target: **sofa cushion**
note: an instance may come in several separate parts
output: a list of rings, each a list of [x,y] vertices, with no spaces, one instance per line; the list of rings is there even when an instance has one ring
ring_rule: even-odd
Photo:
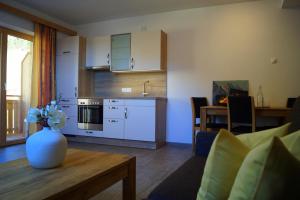
[[[300,164],[296,157],[299,159],[299,154],[300,148],[299,144],[300,140],[300,131],[298,131],[280,139],[277,137],[251,150],[245,159],[239,170],[231,191],[229,199],[235,200],[236,199],[244,200],[253,199],[275,199],[284,199],[281,197],[286,197],[285,199],[291,199],[284,195],[290,195],[287,191],[291,192],[291,191],[295,192],[295,187],[299,189],[300,171]]]
[[[269,140],[270,140],[275,136],[281,137],[286,135],[288,134],[288,130],[290,126],[290,123],[288,123],[284,125],[279,127],[265,130],[251,133],[243,134],[236,136],[239,139],[245,144],[252,149],[259,145],[264,143]]]
[[[245,157],[250,150],[250,148],[244,144],[231,133],[224,129],[221,129],[214,141],[208,156],[204,171],[203,177],[201,182],[201,186],[197,196],[197,200],[210,200],[227,199],[230,193],[231,188],[233,184],[237,173]]]
[[[169,176],[152,191],[148,197],[149,200],[192,200],[196,199],[197,194],[200,184],[205,164],[206,158],[198,156],[194,156],[187,161],[179,168]]]

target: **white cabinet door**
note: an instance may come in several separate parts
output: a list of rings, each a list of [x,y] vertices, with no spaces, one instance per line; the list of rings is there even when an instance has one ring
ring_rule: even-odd
[[[66,119],[65,126],[61,129],[61,133],[65,134],[76,135],[78,134],[77,123],[77,118],[73,117],[67,117]]]
[[[87,38],[86,49],[86,66],[89,67],[108,66],[110,65],[110,45],[111,47],[110,40],[110,36],[98,36],[100,37],[95,37]]]
[[[125,119],[125,127],[124,138],[127,139],[131,140],[150,141],[155,141],[155,107],[135,106],[126,106],[127,110],[127,116]]]
[[[56,53],[56,55],[72,54],[78,54],[79,52],[79,36],[73,36],[71,37],[64,37],[57,40]]]
[[[124,120],[122,119],[104,119],[103,124],[103,134],[102,136],[107,138],[124,139]]]
[[[150,32],[136,32],[131,34],[131,46],[132,66],[132,70],[135,71],[159,70],[161,69],[161,31],[155,31]]]
[[[66,117],[73,117],[77,119],[77,114],[78,110],[77,109],[77,105],[60,105],[60,106],[62,110],[66,115]]]
[[[125,110],[124,106],[104,106],[103,117],[105,119],[123,119],[125,115]]]
[[[77,98],[78,78],[78,54],[73,54],[69,53],[59,56],[57,56],[56,65],[56,71],[57,97],[62,96],[60,97],[64,99],[73,98]]]

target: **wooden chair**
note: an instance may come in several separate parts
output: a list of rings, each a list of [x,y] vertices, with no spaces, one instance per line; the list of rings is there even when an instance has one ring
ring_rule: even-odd
[[[253,97],[249,96],[229,96],[228,99],[228,130],[238,134],[241,133],[246,133],[255,132],[256,128],[256,124],[255,111],[254,101]]]
[[[204,106],[208,106],[207,98],[205,97],[191,97],[191,101],[192,113],[192,143],[193,151],[195,151],[195,146],[196,134],[199,130],[200,132],[200,123],[202,123],[200,117],[200,108]],[[227,124],[221,123],[213,123],[209,122],[208,124],[207,122],[207,128],[218,129],[227,127]],[[199,119],[199,123],[198,124],[197,119]]]

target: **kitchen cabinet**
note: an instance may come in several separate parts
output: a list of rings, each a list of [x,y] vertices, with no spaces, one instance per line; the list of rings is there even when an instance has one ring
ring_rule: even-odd
[[[97,37],[91,37],[87,38],[86,45],[86,67],[88,68],[97,67],[110,66],[110,58],[111,40],[110,36],[99,36]]]
[[[80,37],[78,36],[72,36],[70,37],[65,37],[58,39],[57,38],[56,55],[72,54],[79,54],[79,43]]]
[[[134,32],[129,34],[111,35],[111,71],[116,72],[137,72],[158,71],[162,71],[166,70],[167,62],[167,35],[162,31],[151,31],[147,32]]]
[[[166,104],[166,99],[106,99],[104,101],[104,122],[103,137],[119,139],[133,140],[138,141],[155,142],[159,143],[165,142]]]
[[[61,38],[57,40],[56,71],[56,82],[57,98],[61,98],[59,104],[66,115],[66,120],[65,127],[60,131],[64,134],[69,134],[74,135],[78,134],[77,121],[77,107],[78,85],[78,73],[80,65],[80,42],[81,38],[78,36],[73,36],[71,37],[67,37]]]
[[[68,53],[64,53],[66,54],[58,55],[56,58],[56,75],[57,93],[57,97],[61,97],[63,99],[72,99],[77,98],[78,78],[78,54]]]
[[[146,141],[150,141],[154,142],[155,140],[155,107],[153,106],[147,107],[149,106],[137,106],[131,105],[133,106],[126,106],[127,112],[125,119],[124,138],[124,139],[135,140]]]
[[[111,38],[111,71],[129,71],[131,66],[130,63],[131,55],[130,48],[130,42],[131,34],[121,34],[119,35],[112,35]]]
[[[161,31],[146,31],[144,32],[135,32],[131,33],[131,58],[132,66],[131,71],[155,71],[166,70],[166,34]]]
[[[102,137],[111,138],[120,139],[124,139],[124,119],[104,119],[103,126],[103,132]]]

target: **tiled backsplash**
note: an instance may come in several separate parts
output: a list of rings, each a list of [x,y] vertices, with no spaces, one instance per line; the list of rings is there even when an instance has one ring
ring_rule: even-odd
[[[121,73],[99,72],[94,73],[94,89],[95,96],[100,96],[107,97],[112,96],[119,97],[142,96],[143,89],[143,85],[145,81],[149,80],[149,83],[146,84],[146,92],[150,94],[148,96],[167,97],[167,74],[162,72],[133,73]],[[132,88],[132,93],[122,93],[122,88]]]

